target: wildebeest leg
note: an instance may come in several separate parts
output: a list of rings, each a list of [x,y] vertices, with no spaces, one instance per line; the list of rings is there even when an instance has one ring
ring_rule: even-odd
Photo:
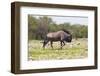
[[[63,46],[65,46],[65,42],[63,40],[62,43],[63,41]]]
[[[54,41],[50,41],[52,49],[53,49],[53,44],[52,46],[53,42]]]
[[[65,44],[64,41],[60,41],[61,45],[61,50],[62,48]]]
[[[45,48],[46,44],[50,41],[47,40],[43,42],[43,48]]]
[[[60,41],[61,47],[60,49],[62,49],[63,46],[62,41]]]

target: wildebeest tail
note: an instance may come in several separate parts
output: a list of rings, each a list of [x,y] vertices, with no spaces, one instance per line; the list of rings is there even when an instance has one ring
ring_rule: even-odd
[[[45,36],[43,41],[40,43],[44,43],[48,41],[48,40],[47,36]]]

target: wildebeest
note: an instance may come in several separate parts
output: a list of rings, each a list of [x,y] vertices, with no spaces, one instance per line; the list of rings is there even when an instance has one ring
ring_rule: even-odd
[[[70,42],[72,41],[72,36],[70,32],[66,30],[60,30],[60,31],[48,33],[44,39],[43,46],[44,49],[46,45],[49,41],[50,43],[52,48],[53,48],[52,44],[54,43],[52,42],[59,41],[60,41],[61,46],[61,50],[62,48],[65,44],[65,42],[63,41]]]

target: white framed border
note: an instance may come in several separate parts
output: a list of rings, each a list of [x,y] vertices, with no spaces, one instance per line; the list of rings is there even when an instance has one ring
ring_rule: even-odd
[[[20,10],[20,68],[21,70],[30,69],[36,69],[51,68],[67,67],[84,66],[93,66],[94,64],[94,11],[90,10],[86,10],[66,9],[49,8],[35,7],[21,7]],[[88,57],[84,59],[79,59],[63,60],[54,60],[38,61],[27,61],[28,53],[27,54],[28,50],[26,49],[28,49],[27,45],[28,46],[27,42],[28,44],[27,40],[28,42],[28,17],[27,15],[29,14],[34,14],[49,15],[53,15],[68,16],[84,16],[88,17]]]

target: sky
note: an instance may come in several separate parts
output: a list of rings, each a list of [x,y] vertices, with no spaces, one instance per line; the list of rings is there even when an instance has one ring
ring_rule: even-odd
[[[81,17],[73,16],[46,16],[53,19],[52,20],[58,24],[68,23],[73,24],[79,24],[84,25],[88,25],[88,17],[84,17],[80,16]],[[42,16],[34,16],[33,14],[33,17],[39,18],[40,17],[44,17]]]
[[[88,18],[84,17],[51,17],[55,23],[56,22],[58,24],[64,23],[68,22],[72,24],[77,24],[88,25]]]

